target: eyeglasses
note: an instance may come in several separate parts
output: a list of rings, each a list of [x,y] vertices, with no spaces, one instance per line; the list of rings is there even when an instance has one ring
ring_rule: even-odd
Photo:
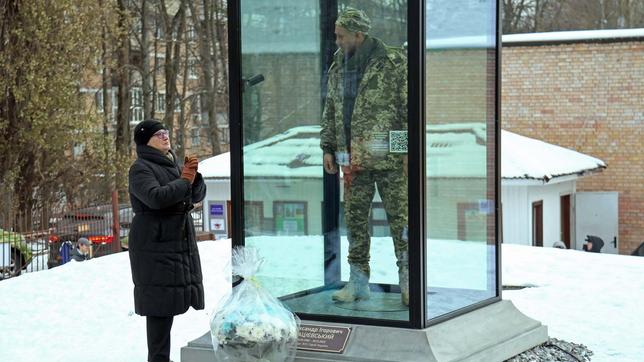
[[[167,130],[159,130],[152,136],[154,136],[160,139],[165,139],[169,138],[169,131]]]

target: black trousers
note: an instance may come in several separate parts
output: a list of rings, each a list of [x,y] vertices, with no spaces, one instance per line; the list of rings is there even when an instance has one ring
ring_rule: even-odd
[[[147,339],[148,351],[148,361],[153,362],[168,362],[169,360],[171,341],[170,337],[171,333],[171,329],[173,322],[173,317],[159,317],[147,316],[146,319]]]

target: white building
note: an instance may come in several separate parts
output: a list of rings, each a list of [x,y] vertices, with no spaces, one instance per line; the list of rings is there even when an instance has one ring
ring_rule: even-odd
[[[507,243],[550,246],[561,240],[569,247],[580,248],[575,226],[581,222],[575,214],[576,180],[606,167],[603,161],[574,151],[502,130],[501,140],[502,206],[503,241]],[[322,152],[319,146],[319,126],[306,126],[295,128],[244,148],[244,165],[247,233],[252,233],[254,227],[274,230],[276,235],[321,235],[322,195]],[[485,142],[477,142],[477,138],[485,137],[484,125],[475,123],[428,126],[428,141],[427,163],[428,177],[441,192],[428,192],[428,212],[441,219],[428,229],[433,238],[462,239],[466,231],[460,230],[462,210],[457,210],[456,194],[468,194],[471,184],[480,189],[481,179],[486,178],[485,162],[477,157],[486,158]],[[230,153],[226,153],[201,161],[199,168],[207,183],[208,191],[204,206],[204,221],[216,235],[227,236],[230,193]],[[371,220],[373,236],[384,236],[388,234],[380,197],[376,192]],[[467,240],[485,239],[484,235],[468,235]],[[482,190],[472,190],[471,198]],[[473,230],[486,230],[474,226]]]

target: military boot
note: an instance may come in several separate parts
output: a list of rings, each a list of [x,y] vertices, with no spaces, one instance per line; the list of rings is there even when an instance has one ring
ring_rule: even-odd
[[[350,277],[349,282],[341,289],[332,294],[332,300],[340,302],[352,302],[360,300],[365,300],[370,298],[369,282],[369,273],[362,270],[354,265],[350,265]]]
[[[405,306],[409,306],[409,284],[408,261],[408,253],[405,251],[397,254],[398,263],[399,284],[401,292],[401,301]]]

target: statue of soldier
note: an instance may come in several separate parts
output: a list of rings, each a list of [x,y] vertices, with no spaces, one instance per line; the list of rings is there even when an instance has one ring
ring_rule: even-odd
[[[336,43],[338,48],[328,72],[328,89],[321,125],[321,147],[324,154],[323,165],[327,173],[336,174],[340,165],[343,172],[344,186],[344,208],[349,244],[348,260],[350,267],[350,280],[344,287],[333,294],[332,299],[341,302],[351,302],[369,298],[370,254],[369,216],[376,185],[383,202],[393,240],[398,269],[402,303],[408,306],[408,253],[407,230],[408,220],[407,171],[407,61],[402,49],[389,47],[380,40],[369,35],[370,20],[362,10],[348,8],[340,13],[335,24]]]

